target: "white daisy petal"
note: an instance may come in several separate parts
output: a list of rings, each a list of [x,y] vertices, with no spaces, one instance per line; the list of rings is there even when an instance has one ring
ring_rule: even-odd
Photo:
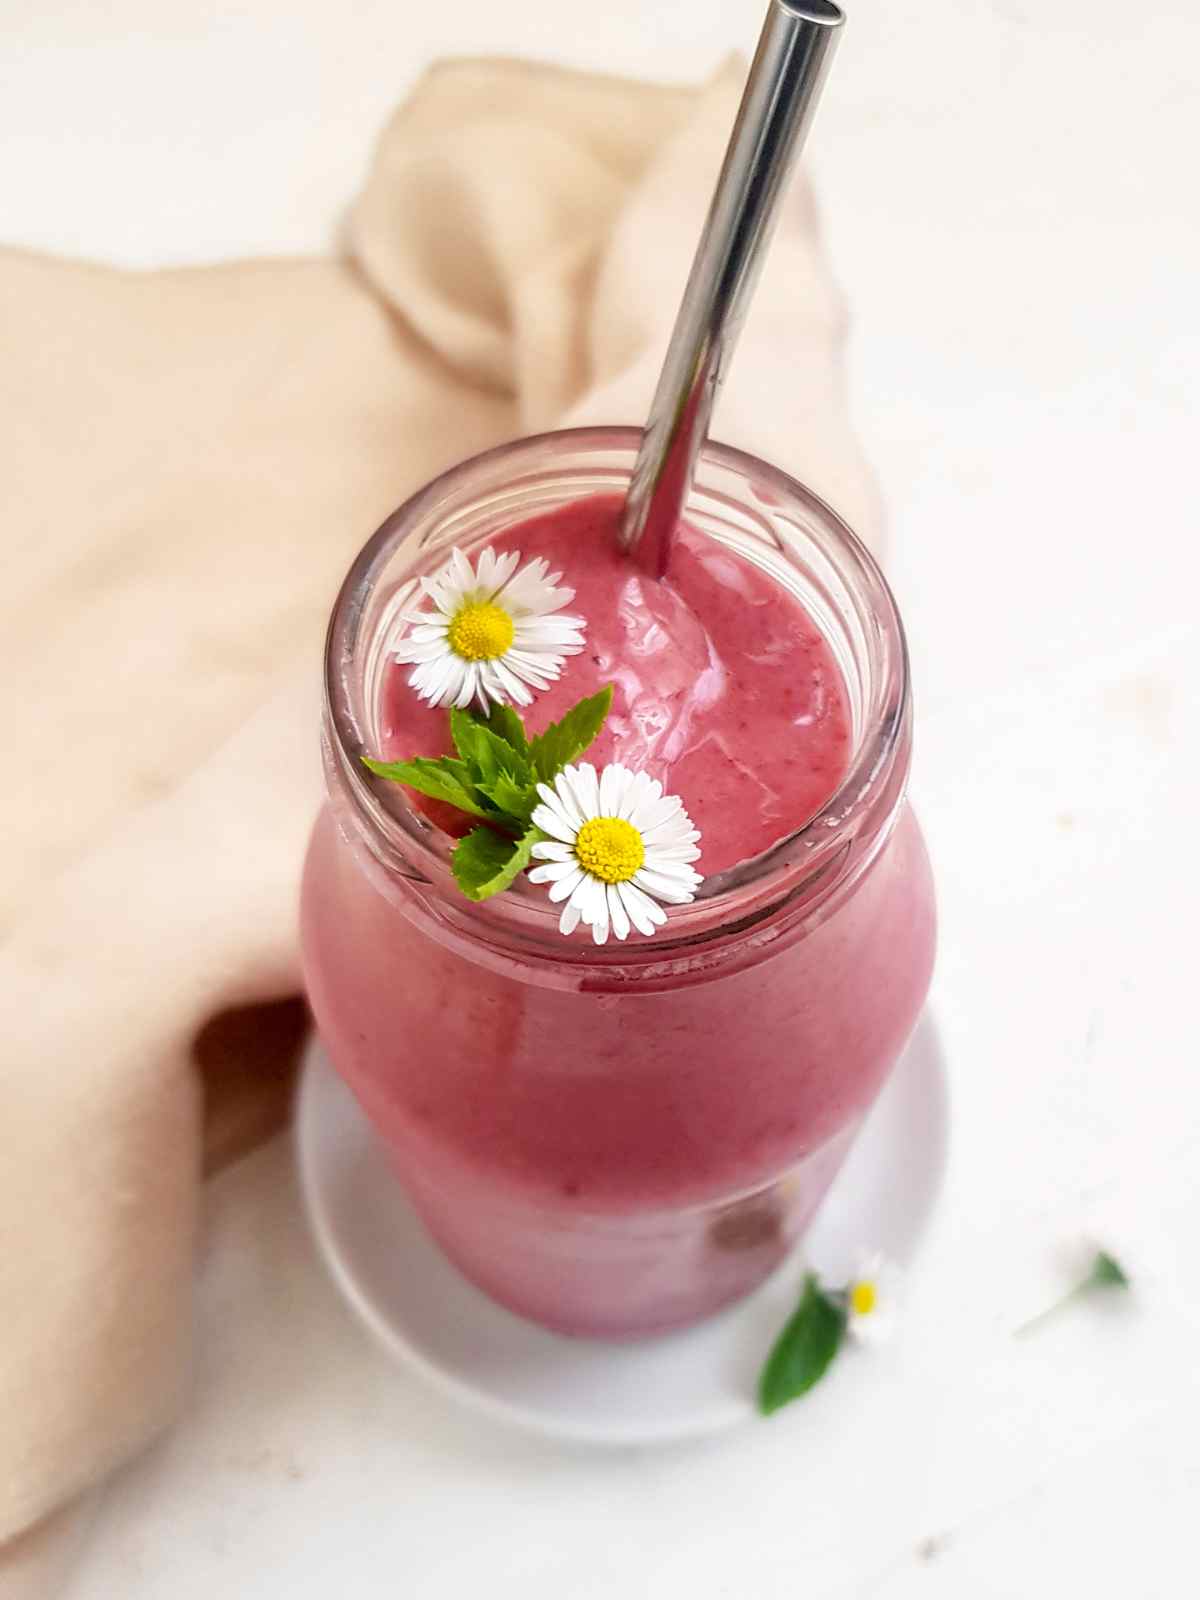
[[[449,623],[438,624],[421,623],[410,627],[401,642],[402,646],[407,647],[429,643],[445,643]]]
[[[698,875],[689,863],[672,859],[665,848],[651,844],[645,844],[643,866],[649,870],[684,879],[698,879]]]
[[[495,661],[484,660],[475,664],[477,676],[477,696],[482,711],[486,713],[490,703],[506,703],[507,698],[502,685],[495,672]]]
[[[422,576],[420,580],[420,586],[424,592],[433,603],[438,612],[449,618],[457,602],[457,597],[450,594],[442,583],[437,580]],[[420,613],[426,617],[429,613]]]
[[[489,600],[494,600],[496,596],[504,587],[520,562],[520,552],[508,552],[501,556],[497,556],[490,546],[481,553],[477,566],[477,581],[480,592]]]
[[[453,702],[458,708],[465,708],[475,696],[477,684],[477,668],[474,662],[466,664],[463,674],[461,684]]]
[[[568,601],[560,598],[547,577],[549,570],[548,563],[542,558],[535,558],[520,571],[509,577],[496,598],[502,597],[506,608],[518,614],[525,614],[543,606],[549,600],[548,609],[557,609]]]
[[[537,842],[532,848],[531,854],[534,859],[559,862],[571,860],[574,856],[570,845],[559,841],[549,840]]]
[[[512,597],[520,603],[526,615],[536,616],[548,614],[570,603],[575,597],[575,589],[559,585],[558,580],[562,578],[562,573],[542,573],[536,586],[523,584],[518,596]],[[505,597],[512,595],[512,585]]]
[[[555,881],[549,891],[549,897],[552,902],[558,902],[570,897],[576,905],[582,909],[579,897],[580,890],[593,881],[588,878],[579,867],[575,866],[570,875],[562,877]]]
[[[490,546],[482,550],[476,564],[476,579],[480,590],[489,593],[493,593],[496,586],[494,576],[497,560],[494,552]]]
[[[580,909],[583,920],[591,926],[600,915],[605,896],[605,886],[602,881],[582,872],[582,880],[574,896],[576,903]]]
[[[675,822],[678,817],[686,818],[686,814],[678,797],[667,796],[649,800],[637,808],[633,820],[647,837],[652,837]]]
[[[564,908],[559,921],[560,932],[565,936],[571,935],[578,926],[581,919],[577,907],[569,901]]]
[[[606,894],[607,906],[613,932],[619,941],[625,941],[630,931],[630,919],[621,898],[618,884],[608,884]]]
[[[539,782],[536,789],[544,805],[564,823],[572,827],[572,837],[577,824],[572,820],[574,812],[557,789]]]
[[[571,769],[571,775],[563,786],[564,806],[577,829],[583,825],[594,813],[586,803],[586,786],[576,769]]]
[[[445,654],[444,644],[436,640],[426,643],[406,643],[395,650],[395,659],[402,664],[420,664],[427,661],[437,660]]]
[[[561,652],[539,656],[515,646],[506,652],[505,659],[515,672],[517,669],[524,680],[531,683],[540,678],[543,687],[561,675],[561,664],[559,658]]]
[[[624,820],[631,820],[637,805],[637,798],[640,791],[640,780],[646,775],[633,772],[625,767],[621,780],[616,810],[614,814]]]
[[[640,890],[632,880],[620,883],[621,897],[635,927],[648,936],[654,932],[656,925],[661,925],[666,919],[666,913],[651,897]]]
[[[674,845],[695,843],[698,837],[686,824],[686,819],[660,825],[657,829],[644,831],[642,835],[646,848],[666,848]]]
[[[559,825],[552,835],[556,838],[565,838],[565,842],[573,845],[579,826],[574,809],[570,807],[555,793],[552,799],[546,803],[545,809]],[[550,828],[543,831],[551,832]]]
[[[459,691],[462,677],[465,671],[465,663],[452,656],[417,666],[408,680],[422,697],[431,705],[442,706],[452,704]]]
[[[543,805],[534,809],[531,820],[539,829],[553,838],[569,846],[573,845],[578,829],[566,821],[556,809],[552,810],[549,805]]]
[[[544,803],[552,807],[557,807],[558,801],[556,790],[545,782],[539,781],[535,784],[536,791]]]
[[[607,765],[601,775],[599,786],[599,805],[600,815],[615,817],[619,815],[618,808],[626,769],[620,763]]]
[[[646,845],[645,864],[653,869],[659,863],[685,863],[697,860],[702,852],[693,844],[683,844],[670,846]]]
[[[579,875],[580,869],[572,858],[561,862],[554,862],[540,866],[530,871],[528,875],[531,882],[538,883],[555,883],[567,877]]]
[[[523,647],[553,647],[578,643],[584,627],[583,619],[571,617],[559,617],[555,615],[537,618],[514,618],[514,640]]]
[[[501,657],[496,659],[490,664],[502,690],[508,695],[515,704],[526,707],[532,703],[533,697],[526,686]]]
[[[644,936],[652,936],[656,930],[655,920],[648,915],[645,908],[652,903],[636,889],[630,881],[625,881],[616,886],[623,906],[634,928]]]
[[[499,559],[497,572],[498,588],[502,589],[510,580],[519,567],[521,558],[519,552],[513,551],[507,553]]]
[[[644,867],[636,873],[632,881],[641,889],[658,900],[671,904],[688,904],[694,897],[693,889],[661,873],[648,872]]]
[[[603,814],[600,808],[598,775],[594,766],[590,762],[579,763],[576,769],[575,790],[580,799],[586,817],[596,817]]]
[[[661,792],[661,787],[644,772],[633,773],[626,795],[624,815],[643,832],[643,814],[649,805]]]
[[[476,587],[477,581],[475,572],[469,560],[461,550],[456,547],[450,553],[450,569],[453,579],[462,595],[470,594]]]
[[[638,779],[642,778],[643,773],[633,773],[625,765],[621,772],[621,782],[616,799],[616,814],[625,821],[629,822],[637,805],[637,798],[639,786]]]
[[[408,680],[410,685],[422,699],[433,705],[437,704],[446,670],[444,663],[436,662],[416,666],[410,674]]]

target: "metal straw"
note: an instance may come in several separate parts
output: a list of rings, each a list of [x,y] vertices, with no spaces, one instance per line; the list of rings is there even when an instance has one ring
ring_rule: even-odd
[[[716,395],[745,316],[770,237],[777,204],[812,117],[844,18],[840,8],[827,0],[772,0],[670,341],[626,499],[620,544],[647,570],[660,577],[665,571],[676,526],[687,498]]]

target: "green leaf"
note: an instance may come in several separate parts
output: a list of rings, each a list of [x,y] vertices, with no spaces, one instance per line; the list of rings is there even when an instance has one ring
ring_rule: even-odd
[[[539,780],[549,783],[563,767],[573,761],[591,745],[602,728],[611,706],[613,687],[609,685],[592,696],[581,700],[557,723],[552,724],[530,742],[530,752]]]
[[[481,783],[481,792],[494,803],[500,812],[524,825],[528,824],[532,812],[539,803],[539,798],[532,782],[519,782],[503,771],[494,781]]]
[[[477,783],[494,781],[504,770],[515,778],[530,771],[529,759],[469,712],[453,707],[450,712],[450,726],[452,739],[461,757],[470,767],[473,780]]]
[[[458,707],[451,707],[449,711],[449,726],[452,740],[460,758],[467,762],[474,762],[477,746],[477,733],[481,725],[469,711]]]
[[[529,822],[537,803],[536,780],[552,781],[562,767],[580,755],[596,738],[612,704],[611,685],[573,707],[563,718],[529,741],[520,715],[509,706],[491,705],[486,717],[463,708],[450,708],[449,727],[458,758],[420,759],[396,763],[364,762],[376,774],[402,783],[491,824],[473,831],[453,850],[452,865],[459,887],[472,900],[482,900],[508,887],[531,860],[532,846],[545,836]]]
[[[845,1306],[821,1289],[815,1275],[810,1273],[806,1277],[798,1308],[780,1334],[760,1375],[758,1401],[761,1414],[769,1415],[810,1390],[822,1377],[837,1353],[846,1328],[847,1314]]]
[[[517,755],[524,758],[524,765],[530,768],[529,755],[529,744],[521,717],[511,706],[494,702],[490,708],[487,725],[492,733],[507,743]],[[513,768],[518,771],[523,769]]]
[[[1082,1287],[1111,1287],[1126,1288],[1130,1287],[1131,1280],[1116,1258],[1107,1252],[1102,1250],[1096,1253],[1088,1275]]]
[[[451,758],[422,758],[392,763],[384,763],[363,757],[364,765],[378,776],[401,783],[470,814],[483,818],[492,815],[485,803],[486,798],[472,780],[468,766]]]
[[[531,827],[517,840],[508,839],[485,827],[477,827],[461,841],[453,852],[452,865],[455,878],[462,892],[474,901],[481,901],[508,888],[531,860],[533,845],[546,836],[537,827]]]

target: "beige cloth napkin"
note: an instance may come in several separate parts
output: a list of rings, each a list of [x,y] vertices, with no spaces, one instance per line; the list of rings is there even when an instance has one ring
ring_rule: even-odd
[[[0,984],[5,1020],[0,1099],[0,1540],[45,1516],[144,1444],[182,1402],[203,1137],[199,1058],[216,1088],[209,1156],[224,1158],[277,1120],[280,1069],[297,1036],[296,1007],[239,1011],[298,992],[295,906],[304,839],[319,798],[317,710],[320,632],[350,555],[391,508],[437,470],[506,436],[581,421],[637,421],[643,416],[737,98],[743,67],[732,61],[705,90],[666,89],[505,62],[459,62],[432,69],[386,130],[349,226],[348,259],[257,262],[137,275],[9,253],[0,257],[0,483],[6,560],[0,591],[8,765],[0,807]],[[718,436],[754,448],[807,479],[868,535],[875,530],[874,492],[845,420],[838,361],[842,313],[818,249],[808,193],[798,190],[782,227],[719,416]]]

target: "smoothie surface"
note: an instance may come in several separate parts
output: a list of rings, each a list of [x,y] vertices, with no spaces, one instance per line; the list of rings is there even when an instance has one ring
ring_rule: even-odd
[[[668,577],[658,582],[640,571],[616,545],[622,500],[616,495],[591,497],[521,522],[489,541],[493,550],[545,557],[576,595],[568,610],[588,621],[584,653],[567,659],[561,678],[521,713],[534,734],[606,683],[614,684],[613,706],[605,727],[584,758],[599,767],[615,759],[649,772],[682,800],[700,834],[698,870],[708,877],[760,852],[805,823],[831,798],[845,774],[851,752],[846,689],[829,645],[799,601],[751,563],[684,525],[676,542]],[[386,679],[381,724],[385,759],[451,754],[445,709],[427,706],[408,685],[409,667],[393,664]],[[410,792],[411,799],[454,832],[465,818]]]

